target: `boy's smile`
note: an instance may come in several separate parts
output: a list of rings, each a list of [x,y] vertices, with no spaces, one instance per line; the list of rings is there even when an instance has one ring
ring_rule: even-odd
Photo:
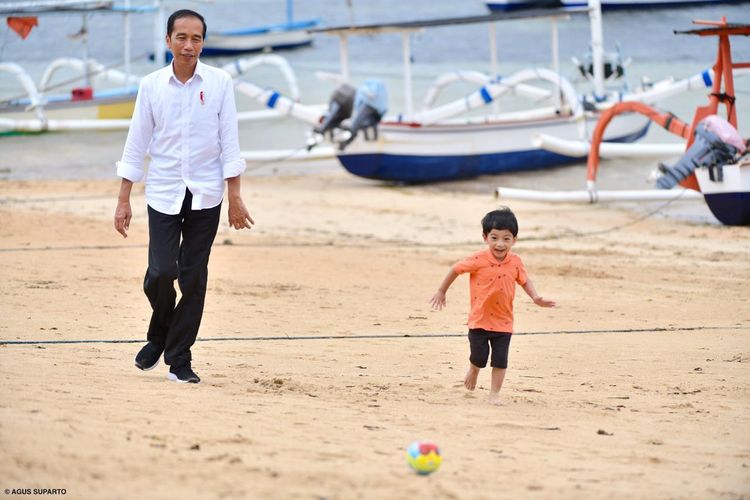
[[[483,235],[483,239],[488,245],[489,250],[498,262],[502,262],[516,241],[516,237],[507,229],[492,229],[489,233]]]

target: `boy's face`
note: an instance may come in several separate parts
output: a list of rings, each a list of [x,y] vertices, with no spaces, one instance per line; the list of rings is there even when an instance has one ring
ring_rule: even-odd
[[[511,248],[515,244],[516,239],[510,231],[505,229],[493,229],[487,234],[483,235],[484,240],[492,254],[498,261],[504,260]]]

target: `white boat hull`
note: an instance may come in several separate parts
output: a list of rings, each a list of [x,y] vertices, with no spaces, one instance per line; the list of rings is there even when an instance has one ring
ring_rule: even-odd
[[[544,150],[533,145],[533,137],[540,132],[569,140],[580,139],[580,121],[568,118],[556,118],[515,122],[492,122],[480,124],[443,124],[415,127],[408,124],[382,123],[379,127],[378,139],[369,141],[360,136],[337,155],[340,162],[349,172],[363,177],[381,180],[411,183],[443,181],[516,171],[542,169],[582,161],[586,156],[568,156]],[[645,135],[649,125],[648,119],[639,115],[624,115],[607,129],[605,140],[615,142],[632,142]],[[588,130],[593,130],[598,116],[593,115],[586,117]]]
[[[630,9],[642,9],[666,7],[688,6],[718,4],[739,3],[745,0],[601,0],[601,6],[602,10]],[[584,0],[560,0],[565,7],[580,7],[587,6],[588,2]]]
[[[70,100],[50,102],[43,107],[43,118],[39,117],[34,109],[25,110],[23,106],[16,106],[0,108],[0,134],[29,133],[35,133],[49,131],[80,130],[119,130],[128,128],[133,111],[135,102],[136,92],[134,88],[132,92],[109,97],[74,101]]]
[[[717,169],[714,173],[715,180],[710,179],[709,168],[696,168],[695,173],[699,186],[712,213],[725,225],[750,225],[750,164],[734,164],[721,167],[723,177],[719,181]]]
[[[232,55],[244,53],[286,49],[304,46],[312,43],[312,36],[309,32],[302,30],[286,31],[270,32],[261,34],[235,35],[209,34],[206,39],[202,54],[207,56],[226,55]]]

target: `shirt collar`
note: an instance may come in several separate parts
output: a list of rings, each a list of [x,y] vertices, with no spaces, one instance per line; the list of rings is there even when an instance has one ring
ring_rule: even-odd
[[[174,74],[173,62],[170,62],[164,69],[164,75],[167,82],[174,80],[175,82],[179,82],[178,78]],[[193,77],[191,78],[199,77],[201,81],[205,80],[205,65],[198,59],[196,66]]]
[[[489,249],[485,251],[486,258],[492,263],[497,264],[505,264],[509,262],[511,258],[512,254],[513,253],[509,250],[502,261],[498,261],[494,256],[491,251]]]

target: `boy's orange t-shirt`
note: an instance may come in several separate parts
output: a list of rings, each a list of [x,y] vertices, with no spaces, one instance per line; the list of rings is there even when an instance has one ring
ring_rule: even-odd
[[[526,284],[528,277],[520,257],[516,254],[509,252],[501,263],[487,250],[483,250],[475,253],[455,264],[452,269],[458,274],[470,273],[470,293],[471,307],[468,319],[468,328],[479,328],[495,332],[513,333],[513,304],[516,282],[522,286]]]

